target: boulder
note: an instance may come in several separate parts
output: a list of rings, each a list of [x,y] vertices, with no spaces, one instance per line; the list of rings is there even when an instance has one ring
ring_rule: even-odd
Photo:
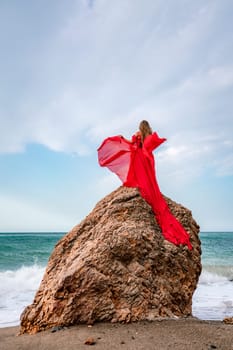
[[[191,251],[185,246],[177,246],[165,240],[157,223],[151,208],[135,188],[128,188],[122,186],[101,200],[87,217],[80,224],[76,226],[58,242],[51,255],[42,281],[32,304],[25,309],[21,316],[21,324],[20,333],[33,333],[57,326],[67,326],[80,323],[92,324],[99,321],[126,322],[145,320],[154,320],[159,318],[184,317],[191,315],[192,311],[192,296],[196,288],[201,269],[201,247],[198,235],[199,227],[192,217],[191,211],[169,199],[165,197],[171,211],[189,233],[193,247]]]

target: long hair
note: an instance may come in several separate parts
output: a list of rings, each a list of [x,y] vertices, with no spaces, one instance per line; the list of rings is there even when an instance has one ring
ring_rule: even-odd
[[[140,122],[139,129],[141,133],[141,140],[143,144],[145,138],[149,135],[152,134],[152,129],[148,121],[144,120],[143,120]]]

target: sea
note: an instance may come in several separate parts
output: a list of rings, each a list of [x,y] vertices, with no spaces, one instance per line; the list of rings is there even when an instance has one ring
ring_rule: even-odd
[[[6,327],[19,325],[20,321],[20,315],[26,306],[32,303],[34,297],[44,273],[50,255],[55,245],[63,236],[65,232],[53,233],[50,232],[44,233],[32,232],[34,233],[0,233],[0,327]],[[202,272],[195,292],[193,298],[192,312],[194,316],[202,320],[222,320],[226,317],[233,316],[233,232],[201,232],[200,236],[202,247]]]

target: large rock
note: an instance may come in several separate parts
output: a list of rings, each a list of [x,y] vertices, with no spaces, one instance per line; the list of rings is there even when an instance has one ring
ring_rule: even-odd
[[[193,247],[192,252],[185,246],[176,246],[164,239],[150,207],[140,195],[137,189],[120,187],[98,203],[94,209],[80,224],[76,226],[58,242],[49,260],[45,274],[33,303],[25,309],[21,317],[21,333],[34,333],[55,326],[60,326],[84,323],[90,324],[96,321],[128,322],[147,319],[152,320],[163,317],[179,317],[191,315],[192,297],[201,271],[199,229],[189,210],[167,198],[170,209],[190,234]]]

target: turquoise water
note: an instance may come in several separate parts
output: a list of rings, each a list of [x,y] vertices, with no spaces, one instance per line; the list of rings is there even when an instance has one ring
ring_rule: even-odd
[[[232,281],[233,279],[233,232],[205,232],[200,234],[201,241],[202,245],[202,264],[205,271],[229,278],[228,279]]]
[[[19,324],[19,318],[21,313],[26,306],[31,303],[42,278],[49,257],[56,243],[64,236],[64,232],[56,233],[0,233],[0,327],[9,326]],[[193,315],[202,319],[222,319],[226,316],[233,315],[233,232],[202,232],[200,235],[202,246],[202,260],[203,270],[196,290],[193,297]]]
[[[205,265],[219,264],[227,266],[233,264],[233,232],[202,232],[200,235],[202,246],[202,263]]]
[[[35,264],[42,265],[46,265],[48,259],[56,243],[65,233],[0,233],[0,271],[10,270],[14,270],[18,269],[24,265],[29,266]]]

